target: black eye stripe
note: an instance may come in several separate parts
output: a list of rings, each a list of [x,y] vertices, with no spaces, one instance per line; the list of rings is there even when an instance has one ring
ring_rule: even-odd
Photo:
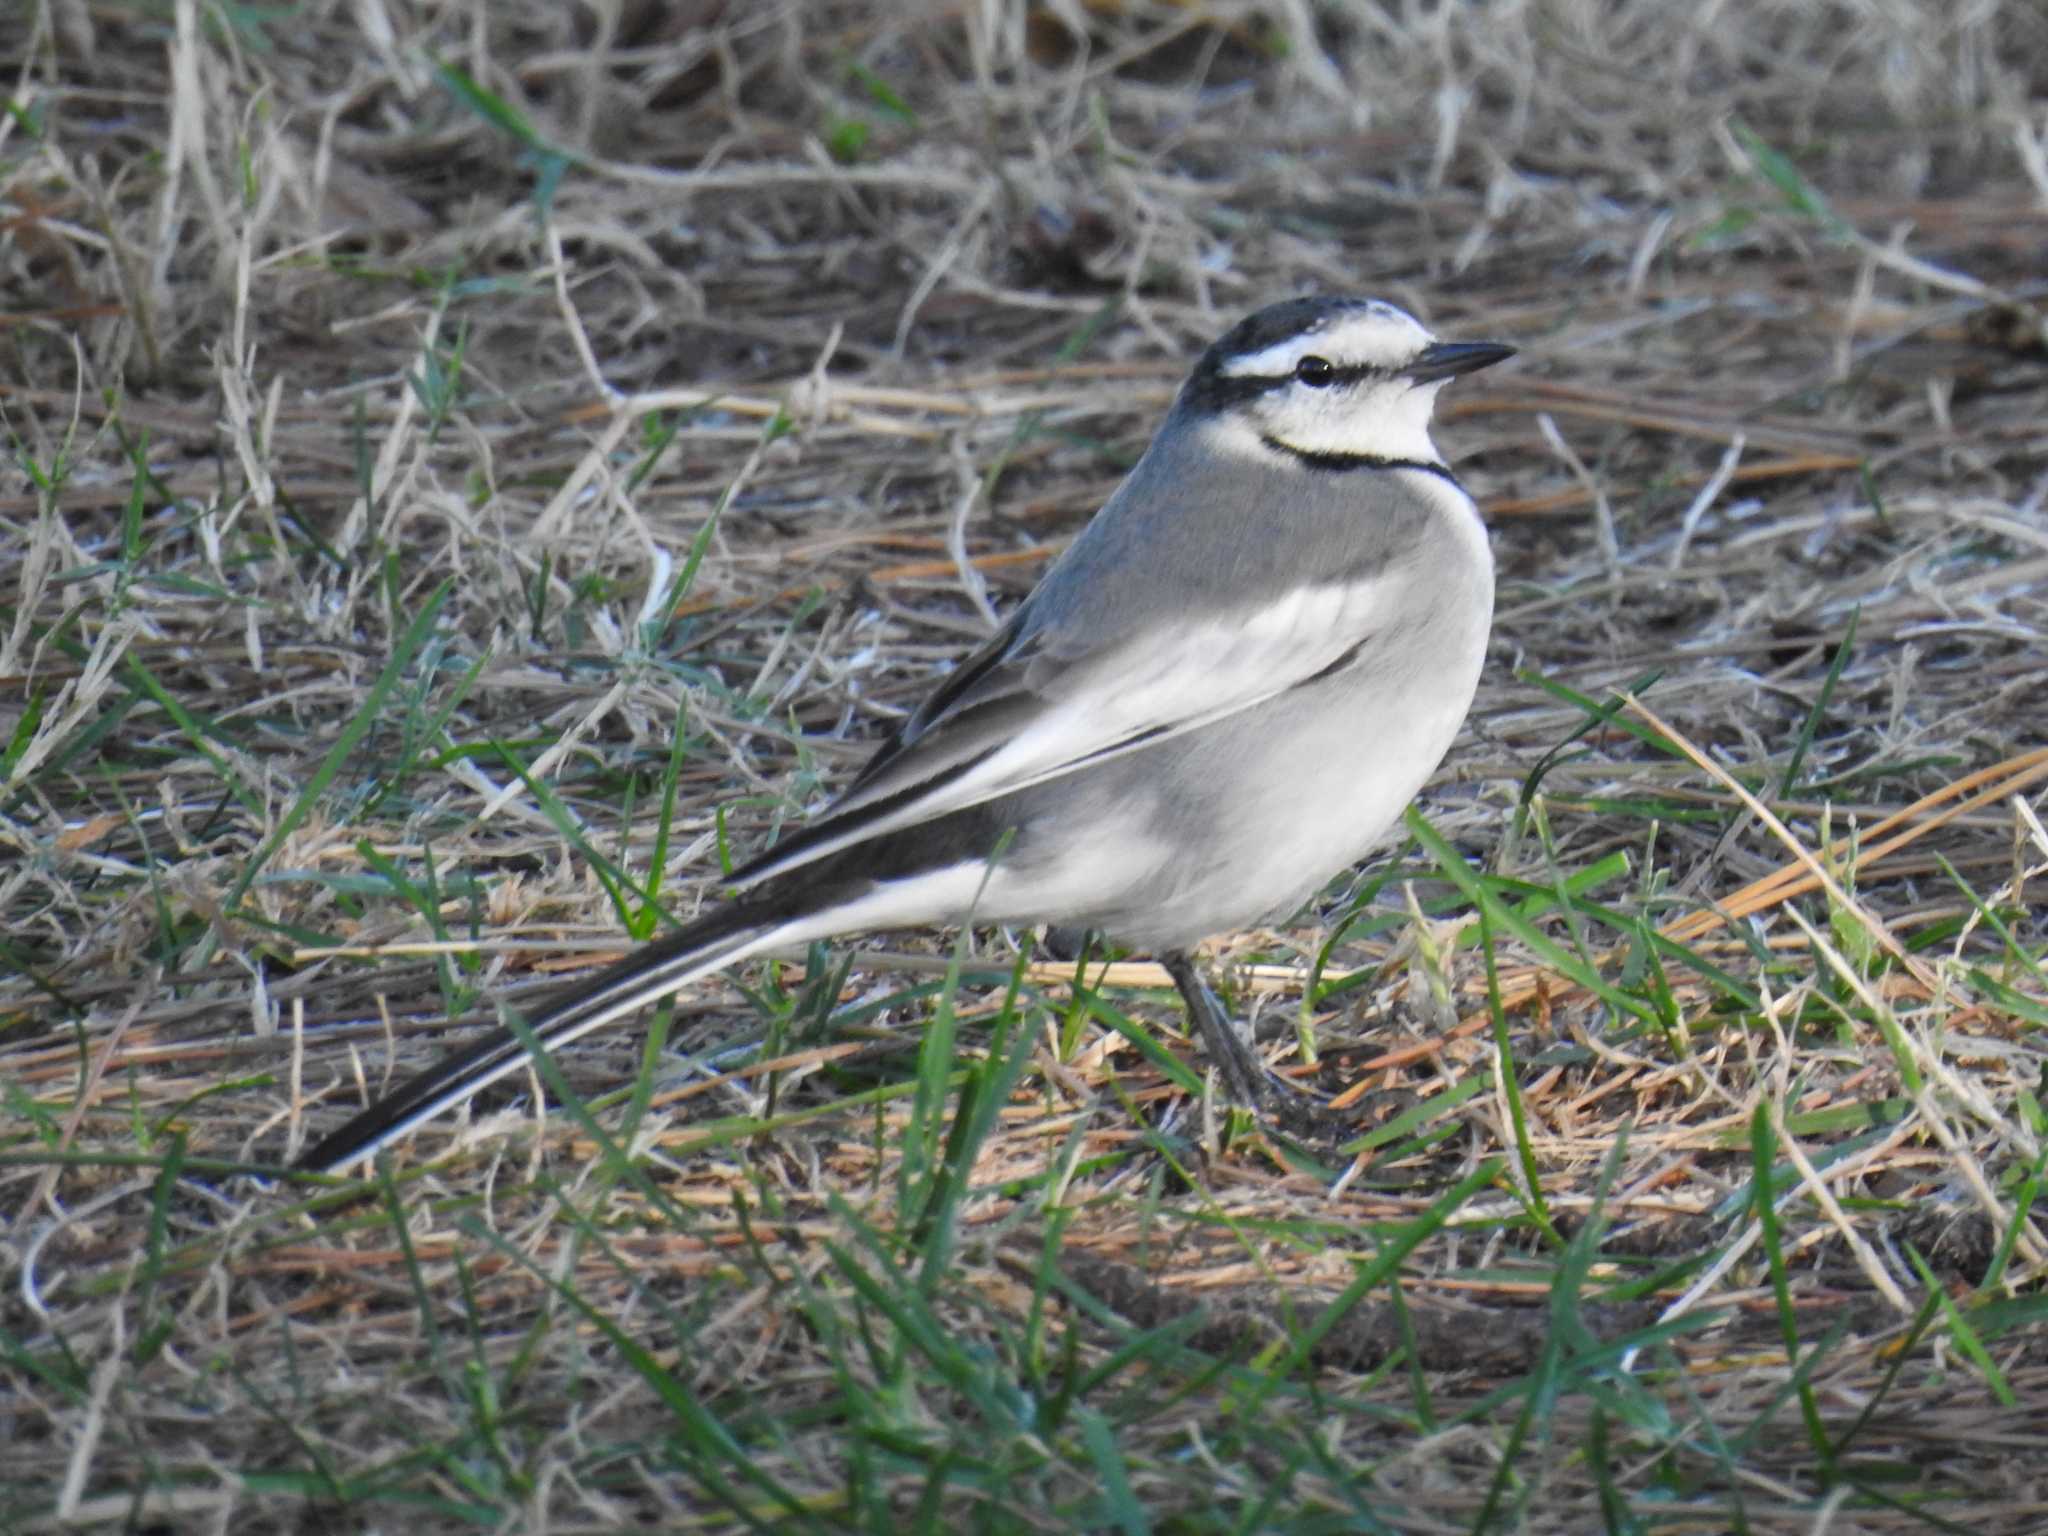
[[[1212,353],[1184,385],[1183,398],[1190,410],[1205,413],[1224,411],[1278,390],[1290,389],[1301,383],[1297,366],[1279,374],[1224,373],[1230,358]],[[1325,388],[1396,377],[1392,367],[1367,364],[1332,365],[1332,375],[1327,383],[1311,387]]]
[[[1239,375],[1248,382],[1255,380],[1264,389],[1280,388],[1299,382],[1321,389],[1379,378],[1391,378],[1394,370],[1371,364],[1339,365],[1315,354],[1302,359],[1285,375]],[[1328,371],[1313,379],[1306,377],[1302,371],[1304,365],[1321,363]]]

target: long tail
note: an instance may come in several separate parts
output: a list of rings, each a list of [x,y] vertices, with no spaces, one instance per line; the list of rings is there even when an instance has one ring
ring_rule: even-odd
[[[747,901],[711,912],[689,927],[646,945],[548,1003],[528,1019],[531,1034],[543,1046],[554,1049],[628,1015],[696,979],[774,944],[790,924],[784,914]],[[524,1044],[502,1025],[479,1040],[426,1069],[302,1153],[292,1166],[324,1173],[371,1154],[404,1133],[520,1068],[528,1057]]]

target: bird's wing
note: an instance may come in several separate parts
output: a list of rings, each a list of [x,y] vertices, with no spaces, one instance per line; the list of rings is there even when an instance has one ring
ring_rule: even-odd
[[[822,818],[738,874],[748,885],[865,838],[957,811],[1199,728],[1260,704],[1344,665],[1371,641],[1391,577],[1383,573],[1298,588],[1277,601],[1204,615],[1181,612],[1110,631],[1084,635],[1036,621],[1029,603],[907,718]]]

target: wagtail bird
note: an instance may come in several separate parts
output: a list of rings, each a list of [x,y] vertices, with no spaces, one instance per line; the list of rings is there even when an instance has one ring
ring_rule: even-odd
[[[1472,701],[1488,640],[1495,582],[1485,526],[1428,435],[1435,396],[1447,381],[1512,356],[1505,344],[1440,341],[1403,310],[1376,300],[1304,297],[1246,317],[1202,355],[1142,459],[1003,627],[894,728],[840,797],[813,821],[733,875],[737,896],[577,985],[529,1016],[531,1036],[551,1051],[756,953],[862,931],[980,922],[1098,931],[1164,962],[1231,1096],[1256,1107],[1265,1072],[1190,959],[1197,941],[1288,911],[1370,852],[1447,751]],[[428,1069],[309,1148],[297,1166],[324,1171],[363,1157],[523,1065],[526,1047],[503,1026]]]

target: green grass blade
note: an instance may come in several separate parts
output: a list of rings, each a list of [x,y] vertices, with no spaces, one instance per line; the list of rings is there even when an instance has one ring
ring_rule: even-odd
[[[1788,798],[1797,782],[1799,773],[1852,652],[1860,615],[1860,605],[1850,611],[1845,630],[1812,708],[1807,714],[1778,788],[1778,799]]]
[[[1771,1176],[1777,1150],[1769,1103],[1759,1102],[1751,1116],[1751,1152],[1754,1181],[1752,1212],[1759,1225],[1788,1366],[1797,1372],[1802,1354],[1798,1318],[1791,1295]],[[1832,1480],[1835,1457],[1810,1383],[1801,1373],[1797,1390],[1802,1418],[1823,1476]]]
[[[400,638],[382,672],[361,699],[333,745],[319,763],[301,793],[254,855],[245,864],[223,904],[231,912],[237,908],[253,881],[279,847],[304,820],[377,721],[384,704],[419,650],[435,629],[441,606],[454,582],[451,577],[436,588]]]
[[[1543,962],[1626,1015],[1653,1025],[1658,1022],[1655,1005],[1612,986],[1576,956],[1539,931],[1496,896],[1489,882],[1475,874],[1417,810],[1412,806],[1403,814],[1406,824],[1424,848],[1436,860],[1438,869],[1499,927],[1505,929],[1536,953]]]
[[[1281,1363],[1262,1375],[1239,1407],[1240,1418],[1251,1419],[1278,1388],[1305,1365],[1321,1341],[1367,1294],[1389,1280],[1403,1261],[1428,1237],[1444,1227],[1475,1192],[1494,1183],[1499,1174],[1499,1164],[1491,1158],[1474,1169],[1424,1211],[1402,1224],[1370,1259],[1357,1265],[1347,1286],[1296,1339]]]

